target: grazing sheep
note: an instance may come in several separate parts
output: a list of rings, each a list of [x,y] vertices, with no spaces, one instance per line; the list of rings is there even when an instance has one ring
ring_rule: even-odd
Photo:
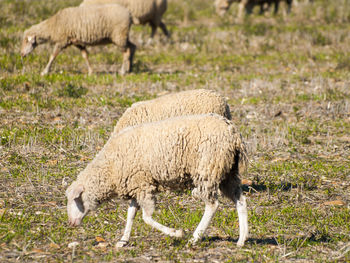
[[[241,19],[243,18],[243,10],[244,8],[247,14],[251,14],[254,7],[254,6],[259,5],[260,7],[260,14],[264,13],[265,9],[265,4],[267,4],[269,9],[269,7],[273,4],[274,4],[274,13],[277,14],[279,8],[279,4],[281,0],[216,0],[215,5],[216,11],[218,15],[223,16],[228,10],[233,2],[240,2],[238,13],[238,18]],[[291,9],[292,1],[294,0],[284,0],[287,4],[287,12],[290,13]]]
[[[139,102],[135,103],[129,108],[125,112],[121,117],[115,127],[113,133],[116,134],[121,130],[126,127],[148,122],[152,122],[183,115],[188,115],[212,113],[216,113],[225,117],[231,119],[230,109],[224,97],[215,91],[202,89],[192,90],[169,94],[152,100]]]
[[[100,202],[115,196],[132,200],[128,209],[126,228],[121,239],[117,244],[117,248],[123,246],[129,241],[133,220],[138,209],[142,209],[143,221],[165,234],[175,237],[183,237],[183,231],[167,227],[151,219],[155,206],[155,194],[163,190],[181,191],[192,188],[192,194],[205,202],[205,209],[204,214],[191,239],[191,243],[196,243],[202,237],[218,207],[218,198],[219,192],[236,203],[238,214],[240,233],[237,245],[242,247],[248,235],[248,227],[246,201],[241,189],[240,172],[245,169],[247,161],[245,145],[232,122],[223,117],[216,114],[182,116],[126,128],[116,136],[111,136],[103,148],[67,189],[66,194],[68,200],[67,207],[69,222],[71,226],[78,226],[86,214],[97,207]]]
[[[133,22],[135,24],[141,24],[143,25],[149,23],[152,29],[151,38],[153,38],[155,34],[158,27],[161,28],[165,36],[169,37],[169,34],[165,24],[162,21],[162,15],[166,12],[167,8],[167,0],[84,0],[81,5],[98,4],[115,4],[113,3],[119,4],[127,8],[130,12],[132,16]]]
[[[132,62],[136,46],[129,41],[129,33],[131,22],[131,17],[129,12],[125,7],[118,5],[103,5],[96,7],[87,6],[81,7],[73,7],[64,9],[48,19],[26,30],[24,34],[21,50],[21,55],[24,57],[33,51],[35,47],[46,42],[55,44],[53,52],[50,57],[48,64],[40,75],[46,75],[50,70],[52,63],[61,50],[71,45],[75,46],[81,50],[82,55],[86,62],[89,74],[93,73],[89,61],[86,46],[112,43],[119,47],[123,53],[123,64],[120,71],[121,75],[131,71]]]

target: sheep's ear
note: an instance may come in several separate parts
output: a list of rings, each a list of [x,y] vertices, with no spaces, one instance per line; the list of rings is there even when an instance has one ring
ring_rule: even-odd
[[[82,184],[78,184],[74,186],[69,191],[67,190],[66,194],[69,199],[74,199],[79,198],[82,193],[84,190],[84,186]]]
[[[33,36],[28,36],[27,39],[28,42],[34,44],[36,42],[36,38],[35,35],[31,35]]]

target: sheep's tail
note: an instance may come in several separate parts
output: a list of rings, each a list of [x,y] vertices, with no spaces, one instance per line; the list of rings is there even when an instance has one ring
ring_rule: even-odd
[[[239,200],[242,193],[241,182],[240,175],[247,171],[248,163],[248,157],[246,144],[243,142],[241,134],[233,130],[234,141],[232,150],[233,154],[234,161],[233,159],[232,165],[229,171],[224,176],[222,181],[219,186],[221,193],[226,197],[230,199],[235,202],[235,201]]]
[[[241,134],[238,130],[238,129],[232,120],[226,120],[229,125],[230,132],[233,139],[231,149],[234,155],[234,164],[236,171],[237,169],[238,174],[242,174],[247,171],[249,161],[248,160],[248,154],[247,147],[243,139]]]
[[[248,167],[248,162],[249,164],[248,157],[247,148],[245,143],[242,139],[242,135],[240,133],[236,133],[235,135],[236,139],[235,148],[235,153],[236,163],[238,163],[238,170],[239,174],[241,174],[245,173]]]
[[[229,105],[227,103],[225,106],[225,110],[224,117],[225,117],[230,120],[232,120],[232,117]]]

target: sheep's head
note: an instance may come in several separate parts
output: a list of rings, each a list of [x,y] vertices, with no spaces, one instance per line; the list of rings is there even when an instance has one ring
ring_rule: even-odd
[[[215,3],[216,13],[221,16],[223,16],[227,11],[229,9],[231,5],[235,0],[216,0]]]
[[[83,185],[76,182],[72,182],[74,183],[66,190],[67,204],[67,211],[69,223],[69,225],[73,226],[77,226],[81,224],[82,220],[91,209],[88,201],[84,201],[84,190],[85,190]]]
[[[29,35],[25,34],[23,38],[21,49],[21,53],[22,57],[24,57],[26,56],[34,50],[37,45],[36,35]]]

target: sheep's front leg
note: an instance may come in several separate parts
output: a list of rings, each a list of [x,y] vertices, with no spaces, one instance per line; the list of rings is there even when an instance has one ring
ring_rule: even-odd
[[[248,6],[248,1],[250,0],[241,0],[241,2],[240,2],[238,7],[237,22],[242,22],[244,17],[244,9],[246,9],[247,4]]]
[[[248,215],[246,201],[246,199],[242,194],[239,199],[240,200],[236,200],[236,207],[238,215],[239,222],[239,226],[240,232],[239,239],[237,243],[237,246],[241,247],[243,246],[246,239],[247,239],[249,230],[248,227]]]
[[[193,235],[192,240],[191,238],[190,243],[194,244],[197,243],[204,234],[210,223],[219,205],[217,199],[214,203],[206,202],[205,207],[205,211],[203,216]]]
[[[155,221],[152,217],[153,211],[154,213],[154,208],[155,204],[153,200],[147,200],[147,201],[140,204],[142,208],[143,216],[143,220],[148,224],[154,228],[162,232],[167,235],[174,237],[183,237],[184,234],[182,229],[178,230],[171,228],[165,226]]]
[[[274,7],[274,14],[276,15],[278,13],[279,7],[279,0],[277,0],[276,2],[275,0]]]
[[[122,237],[118,243],[117,242],[116,247],[124,247],[129,241],[132,227],[133,221],[137,212],[138,208],[139,210],[139,206],[136,201],[137,200],[132,199],[129,206],[127,216],[127,221],[123,236]]]
[[[50,56],[49,61],[45,68],[41,73],[42,76],[47,75],[50,70],[52,64],[54,60],[55,59],[62,49],[61,45],[56,44],[54,47],[54,49],[51,55]]]
[[[292,0],[288,0],[286,1],[287,3],[287,12],[288,14],[291,13],[292,4]]]

